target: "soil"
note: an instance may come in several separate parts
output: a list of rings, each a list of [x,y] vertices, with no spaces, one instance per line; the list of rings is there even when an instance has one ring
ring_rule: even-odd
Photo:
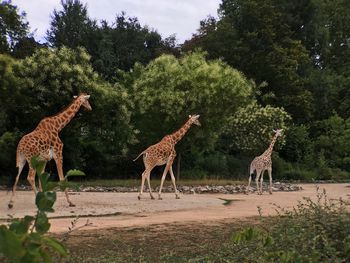
[[[325,189],[329,199],[341,199],[348,200],[350,196],[350,184],[301,184],[303,190],[291,192],[275,192],[271,195],[265,192],[261,196],[254,193],[248,195],[242,194],[191,194],[181,195],[178,200],[173,193],[163,193],[163,200],[151,200],[149,195],[145,192],[140,202],[137,198],[137,193],[116,193],[70,192],[70,199],[75,203],[76,207],[69,207],[63,193],[59,192],[54,208],[55,212],[49,214],[51,226],[50,231],[54,233],[62,233],[67,232],[74,218],[78,217],[75,227],[79,228],[89,222],[89,226],[84,226],[83,230],[89,230],[132,227],[143,227],[173,223],[192,224],[208,223],[228,219],[241,219],[258,216],[259,212],[263,215],[276,215],[275,207],[291,208],[304,198],[316,199],[316,188]],[[7,202],[11,196],[4,191],[0,191],[0,223],[6,221],[12,217],[17,218],[36,213],[34,195],[31,191],[17,191],[13,209],[7,209]]]

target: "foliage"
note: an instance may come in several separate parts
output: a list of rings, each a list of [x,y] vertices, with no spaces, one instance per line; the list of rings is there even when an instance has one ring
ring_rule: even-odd
[[[90,35],[96,28],[96,22],[92,20],[88,17],[87,10],[87,6],[77,0],[62,0],[61,3],[63,10],[59,11],[55,9],[53,12],[52,17],[50,28],[47,33],[47,39],[50,44],[54,47],[60,47],[65,46],[71,48],[76,48],[80,46],[84,46],[88,43]]]
[[[0,53],[10,53],[17,42],[22,38],[26,37],[28,33],[28,22],[25,21],[26,14],[23,11],[20,15],[18,8],[9,1],[2,1],[0,5]]]
[[[312,97],[310,92],[304,88],[305,82],[302,69],[309,64],[309,60],[307,51],[300,41],[293,38],[293,32],[285,19],[285,10],[279,5],[279,1],[271,0],[267,1],[255,0],[224,0],[220,6],[219,13],[220,17],[218,21],[212,18],[202,21],[200,29],[193,39],[194,43],[189,40],[184,46],[185,50],[188,44],[190,49],[200,47],[207,51],[210,58],[221,58],[230,65],[242,71],[248,77],[253,79],[257,84],[268,82],[267,86],[262,89],[261,100],[272,105],[282,107],[297,120],[306,120],[311,117],[312,109]]]
[[[40,173],[37,171],[42,171],[45,163],[34,156],[31,161],[31,165],[36,171],[42,187],[42,192],[37,193],[35,202],[38,210],[35,216],[25,216],[21,219],[13,219],[9,225],[0,225],[0,260],[3,256],[10,261],[8,262],[52,262],[57,256],[64,257],[68,255],[66,248],[56,239],[46,235],[50,228],[50,224],[47,215],[48,212],[54,212],[53,206],[56,200],[56,194],[53,190],[56,186],[60,186],[62,190],[71,185],[67,184],[67,175],[65,181],[58,183],[48,182],[49,174],[45,173]],[[84,175],[84,173],[76,171],[68,172],[68,176],[77,175]]]
[[[227,141],[230,143],[225,143],[225,147],[230,146],[233,150],[251,152],[257,154],[265,150],[270,143],[273,136],[273,130],[278,129],[282,129],[284,130],[283,134],[288,134],[287,124],[291,119],[290,115],[282,109],[269,106],[270,105],[263,107],[254,102],[247,106],[240,108],[235,115],[230,117],[227,122],[225,132],[225,142]],[[276,149],[280,148],[277,146],[285,144],[285,137],[284,135],[276,141]]]
[[[151,62],[148,66],[141,69],[139,78],[137,78],[133,87],[134,99],[140,113],[136,120],[140,125],[136,126],[140,132],[140,139],[146,146],[159,140],[166,134],[180,128],[182,124],[186,121],[189,114],[200,114],[201,127],[197,129],[195,137],[188,136],[182,141],[186,141],[191,138],[192,143],[186,143],[187,147],[192,145],[194,151],[200,152],[212,148],[222,132],[227,119],[235,113],[237,109],[251,99],[253,87],[252,83],[246,80],[242,74],[219,60],[211,61],[206,61],[204,54],[199,52],[193,52],[178,59],[170,55],[164,55]]]
[[[176,40],[173,36],[163,39],[157,31],[151,29],[146,26],[142,26],[136,17],[129,17],[124,12],[117,14],[114,22],[110,25],[103,19],[99,26],[96,21],[89,18],[87,12],[87,6],[83,4],[80,0],[61,0],[62,8],[61,12],[55,9],[52,16],[51,26],[47,33],[47,38],[50,44],[54,47],[61,47],[66,46],[70,48],[84,47],[92,57],[92,64],[95,70],[108,79],[114,78],[118,69],[129,71],[133,67],[136,62],[146,64],[163,53],[177,53]]]
[[[350,119],[344,119],[336,114],[325,120],[316,123],[317,128],[317,132],[314,144],[315,144],[315,148],[314,153],[320,153],[325,159],[325,166],[342,168],[348,170],[350,169],[350,144]]]
[[[256,226],[247,227],[235,232],[232,236],[231,243],[225,244],[219,249],[212,253],[191,258],[191,262],[203,262],[203,257],[208,262],[305,262],[347,262],[350,258],[350,252],[349,248],[350,242],[350,217],[347,209],[349,204],[341,200],[330,201],[325,191],[321,192],[318,189],[316,201],[306,198],[290,211],[279,207],[275,207],[278,214],[277,218],[270,217],[261,219],[263,223]]]

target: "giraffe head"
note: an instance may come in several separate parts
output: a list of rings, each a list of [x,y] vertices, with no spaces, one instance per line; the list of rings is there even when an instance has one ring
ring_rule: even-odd
[[[202,126],[201,125],[198,119],[199,119],[200,115],[189,115],[189,118],[191,122],[191,124],[194,124],[198,126]]]
[[[73,96],[74,99],[79,100],[82,106],[86,109],[90,111],[92,110],[91,106],[88,100],[89,100],[90,97],[91,96],[85,93],[82,93],[78,96]]]
[[[278,130],[273,130],[273,131],[277,137],[282,135],[283,129],[276,129]]]

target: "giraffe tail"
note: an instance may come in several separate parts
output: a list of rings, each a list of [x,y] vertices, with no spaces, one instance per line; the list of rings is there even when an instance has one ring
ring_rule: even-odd
[[[136,161],[139,157],[145,153],[145,151],[141,152],[133,161]]]

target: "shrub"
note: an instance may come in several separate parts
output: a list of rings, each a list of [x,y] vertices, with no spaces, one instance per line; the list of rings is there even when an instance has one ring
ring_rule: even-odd
[[[50,228],[50,224],[47,215],[48,212],[53,212],[53,206],[56,200],[56,193],[52,190],[58,185],[62,190],[69,186],[67,180],[57,183],[47,181],[50,178],[48,173],[39,174],[38,171],[42,171],[45,163],[34,156],[31,161],[32,166],[36,171],[42,187],[42,192],[37,193],[35,202],[38,210],[35,216],[26,216],[21,219],[15,219],[8,225],[0,225],[0,262],[3,257],[10,262],[24,262],[28,263],[33,262],[53,262],[53,254],[57,254],[61,257],[64,257],[68,255],[66,248],[57,239],[45,235]],[[76,170],[74,171],[69,171],[66,177],[73,175],[83,175],[82,172]]]
[[[286,210],[277,206],[278,218],[262,218],[262,224],[259,226],[249,227],[233,234],[231,243],[223,247],[213,255],[207,255],[206,262],[221,262],[221,258],[228,262],[318,262],[349,262],[350,258],[350,214],[348,208],[349,203],[342,200],[334,201],[329,200],[325,191],[320,192],[317,188],[317,201],[307,198],[301,202],[292,210]]]

